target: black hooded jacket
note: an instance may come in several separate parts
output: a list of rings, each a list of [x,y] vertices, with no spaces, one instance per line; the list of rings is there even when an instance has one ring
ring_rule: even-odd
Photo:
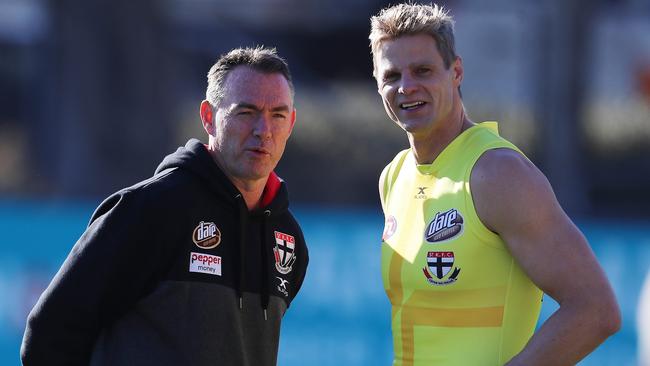
[[[204,145],[197,140],[190,140],[186,145],[164,159],[153,177],[109,196],[95,211],[86,230],[30,314],[21,349],[23,365],[234,365],[276,365],[281,319],[303,282],[308,261],[308,253],[300,227],[288,209],[288,198],[285,184],[273,173],[265,189],[262,209],[249,212],[240,193],[213,161]]]

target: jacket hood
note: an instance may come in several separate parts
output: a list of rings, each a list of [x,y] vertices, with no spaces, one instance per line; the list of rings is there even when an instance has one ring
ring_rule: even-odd
[[[197,176],[201,178],[210,188],[213,192],[228,202],[235,204],[241,193],[234,185],[214,160],[203,143],[196,139],[190,139],[184,146],[180,147],[174,152],[166,156],[156,169],[155,174],[170,169],[178,168]],[[284,212],[288,209],[288,193],[285,182],[273,172],[270,175],[263,192],[261,208],[251,213],[263,212],[268,216],[275,216]]]

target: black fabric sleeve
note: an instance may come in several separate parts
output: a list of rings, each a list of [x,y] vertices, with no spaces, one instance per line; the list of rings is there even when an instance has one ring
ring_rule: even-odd
[[[87,229],[74,246],[67,258],[29,315],[21,349],[21,358],[24,365],[88,365],[95,342],[102,328],[121,315],[149,290],[154,282],[156,264],[161,261],[162,250],[153,246],[152,227],[146,201],[131,191],[123,191],[108,198],[96,210]]]
[[[293,293],[291,299],[292,302],[293,300],[301,288],[305,278],[309,261],[309,257],[308,248],[305,240],[302,231],[298,225],[299,237],[301,245],[301,255],[297,258],[299,273],[296,279]]]

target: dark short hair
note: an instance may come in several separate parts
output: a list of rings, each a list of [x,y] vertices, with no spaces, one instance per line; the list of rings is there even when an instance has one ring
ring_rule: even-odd
[[[265,74],[279,73],[283,75],[288,83],[293,97],[294,93],[294,89],[291,76],[287,62],[278,55],[275,48],[267,48],[262,46],[258,46],[254,48],[238,48],[220,56],[216,63],[211,67],[207,75],[208,85],[206,92],[206,99],[215,107],[224,96],[225,91],[223,89],[224,82],[229,72],[239,66],[246,66]]]

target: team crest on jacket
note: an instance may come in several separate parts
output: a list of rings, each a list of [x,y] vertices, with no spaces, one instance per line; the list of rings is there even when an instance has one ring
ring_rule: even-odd
[[[444,212],[438,212],[432,220],[427,226],[425,230],[425,238],[427,242],[434,243],[447,240],[457,236],[462,232],[464,220],[460,213],[455,209],[451,209]]]
[[[200,248],[205,249],[210,249],[215,247],[219,245],[221,240],[221,235],[220,231],[217,227],[213,222],[207,222],[201,221],[198,225],[194,230],[192,235],[192,239],[195,244]]]
[[[283,274],[286,274],[290,272],[296,259],[295,252],[295,238],[292,236],[281,232],[275,231],[275,245],[273,251],[274,251],[275,263],[277,271]]]
[[[451,271],[455,260],[453,252],[443,252],[431,251],[427,253],[427,267],[423,268],[424,275],[426,276],[428,282],[434,285],[447,285],[455,282],[460,272],[460,268],[456,267]]]

